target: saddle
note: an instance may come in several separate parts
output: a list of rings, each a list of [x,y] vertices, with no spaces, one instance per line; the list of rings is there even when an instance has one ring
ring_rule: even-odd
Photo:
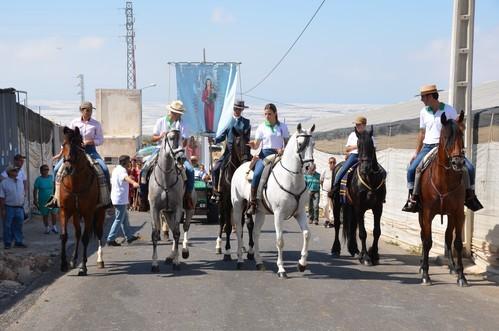
[[[436,146],[428,153],[418,165],[416,169],[415,179],[414,183],[414,187],[413,191],[415,195],[419,195],[420,185],[420,178],[422,174],[429,166],[436,157],[437,155],[438,147]]]
[[[358,162],[353,165],[352,165],[341,179],[340,182],[340,189],[339,193],[340,197],[340,203],[343,204],[350,204],[351,202],[351,198],[348,193],[348,186],[352,179],[354,172],[358,166],[359,162]]]

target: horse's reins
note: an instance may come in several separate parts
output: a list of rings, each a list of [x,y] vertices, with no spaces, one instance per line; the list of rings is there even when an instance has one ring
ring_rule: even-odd
[[[296,140],[299,137],[304,137],[306,138],[303,144],[298,148],[297,153],[299,157],[301,165],[300,171],[296,172],[286,168],[282,161],[282,158],[276,163],[272,166],[271,172],[276,182],[280,189],[294,197],[296,201],[296,206],[291,215],[287,219],[291,218],[295,214],[298,209],[301,196],[307,189],[307,186],[305,185],[304,189],[298,194],[291,192],[283,187],[279,182],[276,177],[274,170],[275,166],[279,164],[288,172],[296,175],[302,173],[301,169],[306,162],[313,162],[313,159],[308,160],[304,160],[301,155],[301,152],[305,149],[309,142],[312,135],[308,134],[300,134],[296,136]],[[269,212],[273,214],[273,212],[267,205],[263,199],[263,205]],[[266,186],[264,191],[265,197],[268,201],[267,189]]]

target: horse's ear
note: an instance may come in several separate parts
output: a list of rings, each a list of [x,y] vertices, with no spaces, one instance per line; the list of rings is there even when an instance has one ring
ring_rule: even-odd
[[[302,128],[301,124],[300,122],[297,126],[297,132],[301,132]]]
[[[441,116],[441,121],[442,125],[446,125],[447,121],[447,117],[445,113],[445,111]]]
[[[462,109],[459,115],[458,122],[461,123],[463,122],[464,118],[464,112]]]
[[[75,127],[74,131],[76,136],[79,136],[80,135],[80,131],[78,127]]]
[[[65,135],[71,132],[71,129],[69,127],[65,126],[64,126],[63,130],[63,134]]]
[[[371,129],[369,133],[369,134],[372,138],[374,130],[373,125],[371,125]]]
[[[310,130],[310,133],[314,132],[315,128],[315,124],[314,123]]]

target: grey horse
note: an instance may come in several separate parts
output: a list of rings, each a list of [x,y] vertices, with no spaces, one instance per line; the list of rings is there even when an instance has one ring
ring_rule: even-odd
[[[163,221],[166,221],[173,235],[174,240],[170,256],[166,258],[165,263],[169,264],[173,264],[173,270],[179,270],[178,248],[180,237],[180,223],[184,214],[182,199],[184,194],[184,176],[182,166],[185,155],[183,148],[179,145],[180,139],[180,132],[177,130],[172,130],[162,139],[160,150],[149,181],[149,192],[148,197],[152,218],[152,234],[153,250],[151,272],[159,272],[159,265],[157,259],[157,243],[160,239],[161,225]],[[188,242],[188,232],[190,225],[190,221],[195,210],[188,210],[185,214],[182,256],[185,259],[189,257]],[[195,189],[193,192],[193,201],[195,201]]]

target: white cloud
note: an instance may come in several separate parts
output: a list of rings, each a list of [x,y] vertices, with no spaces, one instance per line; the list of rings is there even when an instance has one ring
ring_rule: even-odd
[[[229,12],[225,9],[220,7],[214,9],[212,13],[211,20],[213,23],[220,24],[227,24],[232,23],[236,20],[233,14]]]
[[[99,49],[103,46],[105,42],[104,38],[92,36],[87,36],[89,37],[84,37],[79,39],[78,44],[79,48],[82,49]]]
[[[62,46],[61,42],[55,38],[47,38],[43,39],[33,40],[28,40],[20,43],[11,45],[14,52],[15,56],[18,60],[30,62],[44,60],[50,60],[56,57],[59,50]]]

